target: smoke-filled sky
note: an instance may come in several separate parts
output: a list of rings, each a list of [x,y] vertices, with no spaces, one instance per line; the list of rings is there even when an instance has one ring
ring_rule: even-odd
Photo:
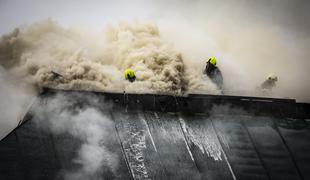
[[[106,24],[110,22],[113,23],[120,21],[131,20],[135,18],[143,19],[151,17],[152,12],[155,10],[151,1],[139,1],[135,0],[131,1],[107,1],[109,0],[103,1],[97,0],[93,1],[73,0],[61,1],[63,0],[28,0],[24,1],[12,0],[0,0],[0,21],[2,22],[0,31],[1,33],[8,32],[18,26],[44,20],[50,17],[63,25],[70,26],[81,26],[86,29],[102,30]]]
[[[86,28],[90,28],[101,29],[105,26],[107,22],[112,22],[136,19],[153,19],[157,20],[175,16],[186,19],[191,21],[195,19],[204,19],[207,21],[209,17],[215,17],[226,16],[222,18],[233,21],[243,21],[245,20],[270,23],[276,26],[280,26],[295,34],[303,33],[308,34],[310,30],[310,23],[309,19],[310,11],[310,2],[306,0],[236,0],[232,1],[226,0],[222,1],[210,0],[190,0],[192,1],[183,0],[153,1],[147,0],[133,0],[129,1],[121,0],[110,1],[106,0],[93,0],[89,1],[77,0],[68,0],[64,1],[60,0],[27,0],[23,1],[15,0],[0,0],[0,23],[1,21],[0,33],[8,32],[16,27],[24,24],[28,24],[51,17],[57,21],[64,25],[82,25]]]
[[[16,78],[23,81],[30,82],[38,86],[51,85],[51,76],[49,72],[54,71],[65,76],[52,86],[75,88],[94,90],[149,92],[155,88],[155,92],[164,93],[165,88],[174,93],[180,89],[188,93],[217,93],[213,84],[201,74],[205,64],[205,60],[210,56],[217,56],[218,64],[224,76],[224,89],[228,94],[247,95],[258,95],[255,90],[264,80],[268,74],[274,74],[278,76],[277,86],[273,91],[273,97],[296,98],[300,101],[309,101],[310,83],[308,79],[310,63],[308,59],[310,52],[310,2],[306,0],[231,0],[218,1],[214,0],[196,1],[179,0],[157,1],[144,0],[122,1],[118,0],[114,1],[50,0],[27,0],[23,1],[11,0],[0,0],[0,34],[5,35],[0,42],[0,62],[3,67],[3,71]],[[138,76],[138,82],[133,85],[127,84],[122,80],[122,71],[128,67],[134,68]],[[164,62],[155,62],[156,58]],[[20,29],[14,31],[16,27]],[[131,42],[136,39],[136,43]]]
[[[126,1],[95,1],[69,0],[65,1],[57,0],[53,1],[29,0],[24,1],[10,0],[0,0],[0,34],[10,33],[14,28],[29,26],[36,22],[41,22],[50,18],[65,28],[70,27],[76,27],[87,31],[100,32],[104,31],[109,23],[116,24],[120,22],[132,22],[136,20],[155,23],[159,30],[161,38],[172,44],[174,50],[181,53],[185,66],[203,69],[205,59],[212,54],[219,58],[219,67],[223,70],[224,78],[224,87],[228,91],[251,91],[263,81],[269,73],[279,76],[278,89],[274,90],[277,97],[289,97],[304,101],[309,101],[310,82],[306,80],[309,75],[308,70],[310,64],[308,60],[310,39],[310,22],[308,18],[310,14],[310,2],[306,0],[237,0],[233,1],[227,0],[222,1],[208,0],[191,1],[181,0],[159,1],[140,0]],[[191,76],[190,84],[200,81]]]

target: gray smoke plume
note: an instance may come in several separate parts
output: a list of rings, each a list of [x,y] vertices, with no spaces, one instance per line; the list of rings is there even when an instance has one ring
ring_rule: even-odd
[[[45,101],[39,102],[32,108],[33,120],[37,123],[38,127],[53,133],[53,136],[64,134],[68,134],[73,138],[79,140],[80,144],[72,163],[78,165],[77,168],[72,169],[64,169],[63,177],[68,180],[86,180],[84,179],[98,180],[102,179],[102,174],[105,172],[109,172],[116,173],[119,157],[110,150],[107,144],[110,140],[112,132],[115,128],[114,123],[111,119],[108,114],[104,114],[94,106],[99,105],[98,100],[88,96],[87,101],[90,105],[82,108],[77,106],[75,99],[80,98],[77,96],[67,96],[60,94]],[[108,103],[100,102],[100,106],[107,110],[112,106]]]
[[[216,93],[216,89],[208,79],[206,84],[202,79],[202,75],[197,75],[185,72],[188,71],[195,72],[195,70],[184,66],[182,55],[174,51],[170,44],[163,40],[156,25],[148,23],[141,23],[137,22],[132,24],[122,23],[117,26],[109,26],[104,34],[91,35],[74,29],[65,29],[52,20],[48,20],[40,23],[35,24],[25,29],[17,29],[10,34],[3,36],[0,46],[1,57],[0,60],[1,65],[20,77],[24,77],[25,81],[29,82],[38,87],[49,87],[65,89],[73,89],[102,91],[147,93],[176,94],[182,95],[187,89],[196,90],[203,86],[210,92]],[[123,77],[123,73],[126,68],[131,68],[136,72],[137,80],[135,83],[127,83]],[[56,78],[55,74],[60,74]]]
[[[224,87],[228,94],[245,95],[252,95],[257,96],[255,90],[265,79],[267,75],[271,73],[276,74],[279,78],[277,86],[273,91],[272,97],[281,97],[296,98],[300,101],[309,101],[310,83],[307,79],[309,73],[310,61],[308,61],[309,56],[310,34],[310,24],[307,20],[310,15],[310,5],[309,1],[301,0],[294,1],[286,0],[277,0],[247,1],[242,0],[232,1],[227,0],[221,1],[205,0],[188,2],[184,1],[168,1],[168,3],[153,3],[161,11],[158,23],[158,25],[163,33],[164,38],[174,43],[176,50],[182,52],[183,57],[186,67],[197,67],[193,69],[200,69],[207,57],[215,55],[218,59],[218,66],[221,68],[224,75]]]
[[[0,120],[0,141],[4,137],[22,121],[24,116],[27,112],[29,108],[30,103],[35,99],[36,93],[34,89],[30,87],[26,84],[19,81],[11,77],[9,73],[4,69],[0,65],[0,115],[1,113]]]
[[[207,93],[218,94],[216,87],[205,77],[201,73],[209,56],[217,56],[218,64],[224,75],[224,93],[239,95],[258,95],[255,90],[265,79],[268,74],[272,73],[280,77],[277,86],[273,91],[272,97],[281,97],[296,98],[301,101],[309,101],[310,84],[307,80],[309,63],[309,46],[310,42],[309,2],[305,0],[289,1],[291,0],[233,1],[198,0],[189,2],[171,0],[169,1],[135,1],[127,2],[117,1],[113,3],[102,1],[92,1],[92,3],[83,3],[79,1],[67,1],[57,13],[52,10],[57,5],[51,2],[30,7],[35,9],[47,10],[34,19],[43,19],[50,16],[66,26],[60,25],[51,20],[22,27],[2,39],[0,51],[1,64],[7,69],[16,73],[38,86],[47,86],[61,88],[122,92],[145,92],[171,94],[196,93]],[[84,32],[94,27],[103,28],[108,20],[118,22],[111,17],[121,17],[126,21],[131,22],[133,18],[147,17],[153,23],[122,23],[105,27],[105,32]],[[72,24],[76,24],[76,18],[70,21],[67,17],[63,20],[61,14],[68,11],[87,22],[82,28],[66,28]],[[139,82],[128,84],[123,77],[123,70],[128,67],[133,68],[137,73]],[[3,3],[3,15],[10,16],[6,9],[14,9],[14,1],[10,3]],[[99,13],[95,16],[80,10],[84,7]],[[51,71],[64,75],[56,79]],[[114,12],[108,11],[106,7],[113,8]],[[27,11],[30,20],[33,15]],[[98,12],[98,7],[102,7],[102,11]],[[124,11],[123,6],[129,7]],[[25,13],[20,9],[20,14]],[[16,22],[16,26],[22,23]],[[28,7],[29,3],[23,4]]]

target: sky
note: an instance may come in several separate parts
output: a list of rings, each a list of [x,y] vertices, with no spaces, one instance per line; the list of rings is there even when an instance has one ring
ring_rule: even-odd
[[[309,33],[310,22],[309,17],[310,2],[306,0],[263,0],[259,1],[251,0],[242,0],[230,1],[226,0],[218,2],[213,0],[169,0],[165,1],[161,0],[157,1],[145,0],[116,0],[112,1],[104,0],[92,0],[88,1],[82,0],[25,0],[21,1],[17,0],[0,0],[0,23],[1,21],[0,34],[10,31],[17,26],[28,24],[46,19],[50,17],[54,19],[58,22],[64,25],[82,25],[88,28],[101,29],[106,23],[127,20],[131,20],[136,18],[141,19],[156,19],[165,18],[166,15],[179,16],[190,19],[194,16],[201,15],[203,16],[216,15],[218,10],[225,9],[231,12],[232,17],[237,16],[241,18],[249,18],[245,16],[249,16],[258,21],[263,20],[294,30],[300,31],[300,33]]]
[[[94,1],[69,0],[65,1],[57,0],[53,1],[41,0],[27,0],[23,1],[13,0],[0,0],[0,23],[1,21],[0,33],[2,34],[10,31],[16,27],[22,25],[28,25],[35,22],[44,20],[48,18],[52,18],[61,24],[66,26],[81,26],[87,29],[101,30],[107,23],[111,23],[123,20],[131,20],[136,18],[143,19],[150,18],[152,12],[150,10],[151,3],[147,1],[118,1],[120,0],[112,1],[102,1],[98,0]]]

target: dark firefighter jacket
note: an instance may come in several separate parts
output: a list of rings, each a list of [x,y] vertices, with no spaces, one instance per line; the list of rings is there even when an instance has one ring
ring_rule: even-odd
[[[205,74],[217,85],[219,89],[222,89],[223,81],[223,77],[221,72],[219,68],[208,62],[204,71],[204,75]]]
[[[136,78],[135,74],[133,77],[129,77],[128,75],[127,79],[131,82],[134,82]]]

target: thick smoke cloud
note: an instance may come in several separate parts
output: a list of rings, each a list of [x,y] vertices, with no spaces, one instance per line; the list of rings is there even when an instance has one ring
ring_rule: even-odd
[[[241,95],[262,95],[256,93],[255,90],[264,80],[267,75],[271,73],[276,74],[279,78],[278,85],[273,91],[273,97],[281,97],[296,98],[300,101],[309,101],[310,82],[308,80],[310,63],[309,59],[310,29],[310,22],[305,20],[310,16],[310,7],[308,1],[280,1],[276,0],[250,1],[225,1],[195,1],[189,6],[187,1],[171,1],[164,5],[159,5],[158,8],[162,11],[160,20],[157,22],[167,40],[174,42],[176,50],[181,51],[185,62],[189,66],[195,66],[200,69],[207,56],[215,55],[218,59],[218,65],[222,69],[224,76],[224,87],[227,93]],[[178,4],[175,9],[175,4]]]
[[[15,71],[30,78],[29,82],[45,86],[63,88],[105,91],[130,92],[144,92],[174,94],[193,93],[218,93],[212,83],[201,74],[208,56],[215,55],[218,59],[218,64],[224,75],[224,90],[227,94],[246,95],[262,95],[255,90],[264,80],[267,75],[271,73],[278,75],[279,79],[277,88],[273,90],[273,96],[295,98],[300,101],[309,101],[310,82],[305,79],[309,74],[307,70],[310,64],[307,60],[309,56],[310,33],[308,20],[309,14],[309,2],[302,0],[295,1],[281,0],[246,1],[242,0],[232,1],[173,1],[122,2],[131,6],[127,11],[122,11],[125,20],[129,20],[129,24],[123,23],[105,28],[105,33],[86,33],[76,29],[65,28],[52,21],[38,23],[11,33],[19,42],[15,44],[10,40],[14,47],[10,53],[13,58],[22,58]],[[91,19],[91,24],[101,16],[106,23],[107,17],[119,17],[119,11],[104,11],[95,18],[81,10],[82,3],[69,2],[63,5],[73,4],[68,9],[71,13]],[[140,78],[137,83],[129,84],[124,81],[122,75],[125,66],[129,66],[136,70]],[[149,64],[150,60],[156,57],[165,57],[163,69],[157,68],[156,64]],[[132,23],[131,18],[149,17],[150,21],[156,23]],[[122,3],[118,1],[113,5],[107,2],[94,1],[95,5],[108,5],[114,8]],[[50,17],[54,17],[63,24],[59,14],[54,14],[48,10]],[[64,77],[55,79],[51,71],[65,75]],[[11,60],[5,57],[6,67],[14,65]],[[1,57],[7,56],[2,52],[8,52],[7,47],[2,45]],[[140,16],[135,13],[139,7],[143,10]],[[33,6],[44,10],[44,5]],[[48,7],[53,7],[53,3],[49,3]],[[71,25],[66,18],[66,25]],[[104,28],[100,20],[100,27]],[[145,63],[142,59],[148,59]],[[63,7],[59,11],[64,11]]]
[[[137,22],[132,24],[122,23],[117,26],[109,26],[106,30],[106,34],[90,34],[72,29],[65,29],[52,20],[48,20],[40,23],[35,24],[25,29],[17,29],[10,34],[3,37],[0,43],[1,58],[0,59],[1,64],[11,72],[26,81],[40,88],[45,87],[101,91],[149,93],[173,94],[180,95],[186,92],[187,89],[196,90],[204,86],[204,89],[216,93],[216,88],[212,85],[208,79],[203,81],[202,76],[197,74],[194,81],[190,77],[196,74],[186,73],[187,69],[195,73],[195,70],[184,66],[182,55],[174,51],[170,44],[163,40],[156,25],[148,23],[141,23]],[[128,83],[123,76],[123,71],[128,68],[132,68],[136,73],[137,79],[136,83]]]

